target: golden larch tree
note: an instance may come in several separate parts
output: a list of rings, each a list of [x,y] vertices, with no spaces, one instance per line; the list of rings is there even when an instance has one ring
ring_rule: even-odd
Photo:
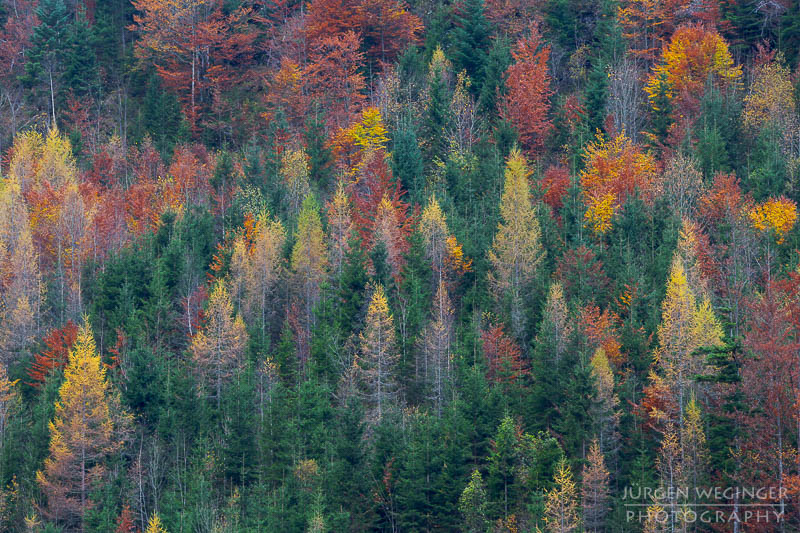
[[[103,476],[105,459],[122,446],[124,432],[133,419],[122,410],[118,398],[106,376],[106,370],[97,351],[93,335],[86,319],[70,352],[58,398],[55,405],[55,416],[49,425],[50,437],[49,454],[45,461],[43,470],[36,473],[37,481],[46,497],[47,502],[42,511],[45,516],[68,528],[79,528],[82,532],[84,515],[89,505],[89,492],[94,482]]]
[[[327,218],[329,233],[329,241],[330,259],[333,272],[337,277],[341,276],[345,257],[349,249],[349,241],[353,231],[352,208],[349,198],[345,190],[344,180],[339,179],[336,190],[327,206]]]
[[[314,315],[313,310],[319,299],[321,286],[327,275],[329,266],[327,244],[320,217],[318,204],[313,196],[309,195],[304,200],[299,217],[295,243],[291,255],[291,265],[295,278],[295,284],[300,290],[302,309],[300,319],[305,339],[310,339],[314,323]],[[301,362],[308,361],[310,342],[302,342],[297,344],[302,351],[299,355]]]
[[[209,297],[205,312],[205,326],[192,338],[191,351],[205,389],[212,385],[209,396],[215,399],[219,409],[223,384],[232,377],[235,371],[241,366],[247,341],[247,334],[244,322],[240,315],[234,316],[233,306],[224,280],[220,280],[215,285]]]
[[[502,221],[499,225],[493,244],[488,256],[492,266],[489,278],[497,302],[509,302],[513,333],[520,338],[524,329],[523,292],[526,285],[531,281],[544,254],[541,243],[541,230],[531,198],[530,184],[528,180],[529,172],[525,159],[518,150],[514,149],[510,154],[506,164],[504,188],[500,206]]]
[[[373,421],[377,422],[382,418],[383,414],[397,396],[397,386],[394,373],[399,357],[395,344],[395,336],[393,318],[389,310],[387,298],[383,287],[379,284],[374,290],[368,307],[365,326],[360,336],[360,350],[356,362],[361,383],[367,400],[373,411]]]
[[[582,473],[582,496],[583,522],[586,532],[597,533],[604,530],[606,516],[608,512],[609,486],[609,472],[605,464],[605,459],[598,441],[594,439],[591,443],[586,465],[584,465]]]
[[[557,465],[554,477],[554,486],[546,493],[544,519],[547,530],[551,533],[571,533],[579,530],[580,524],[578,494],[571,469],[565,458],[562,458]]]

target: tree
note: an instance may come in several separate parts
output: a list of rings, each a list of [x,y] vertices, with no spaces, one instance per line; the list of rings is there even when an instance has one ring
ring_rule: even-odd
[[[309,163],[307,153],[301,148],[297,149],[288,149],[284,151],[281,157],[281,167],[280,172],[285,186],[287,190],[290,207],[290,213],[293,217],[297,215],[303,202],[310,192],[309,175]]]
[[[250,27],[250,21],[253,15],[251,8],[242,6],[226,12],[219,0],[178,0],[174,2],[162,2],[158,0],[138,0],[133,3],[138,13],[133,15],[134,24],[128,29],[139,32],[140,38],[136,43],[136,55],[142,60],[151,60],[165,84],[177,90],[192,129],[196,131],[203,114],[209,111],[219,92],[234,86],[241,79],[247,78],[248,68],[242,68],[251,62],[255,33]]]
[[[669,44],[664,46],[661,59],[655,66],[644,88],[654,108],[664,106],[658,102],[664,94],[673,108],[675,122],[674,126],[685,128],[687,122],[691,121],[710,78],[716,83],[725,86],[737,84],[742,72],[740,66],[735,66],[727,44],[719,33],[700,24],[679,27],[672,36]]]
[[[271,296],[276,284],[280,277],[284,267],[283,250],[286,234],[282,222],[271,219],[266,213],[262,213],[255,224],[254,233],[243,273],[245,290],[247,296],[244,307],[245,313],[251,319],[258,319],[260,323],[262,342],[266,335],[267,319],[270,313]],[[245,248],[243,252],[249,251]]]
[[[516,342],[506,334],[502,325],[490,323],[488,328],[481,333],[481,339],[484,353],[487,360],[487,378],[490,382],[514,384],[529,372],[522,358],[521,350]]]
[[[28,371],[28,374],[31,380],[31,385],[38,388],[44,383],[49,375],[53,370],[64,366],[68,360],[68,355],[74,344],[77,338],[79,329],[77,325],[72,321],[68,321],[62,328],[57,328],[52,330],[44,337],[43,341],[47,349],[40,354],[35,354],[33,363]]]
[[[145,533],[168,533],[166,529],[163,525],[159,516],[158,513],[154,513],[149,520],[147,528]]]
[[[310,195],[305,198],[298,220],[298,227],[294,246],[291,255],[292,269],[296,277],[296,285],[301,288],[303,307],[302,323],[308,339],[314,326],[314,319],[313,310],[319,299],[320,286],[327,275],[328,263],[328,256],[325,236],[322,228],[317,201]],[[300,360],[303,364],[308,358],[309,353],[300,353]]]
[[[753,80],[744,99],[744,107],[742,111],[743,126],[754,136],[763,128],[771,123],[781,130],[787,129],[791,120],[795,113],[795,103],[794,92],[789,69],[779,62],[773,60],[754,67]]]
[[[688,284],[683,261],[676,251],[671,268],[667,285],[666,295],[662,303],[662,318],[658,328],[659,343],[654,354],[655,366],[658,370],[668,391],[669,398],[662,398],[662,405],[669,406],[666,413],[656,409],[650,413],[651,418],[663,421],[671,421],[682,426],[691,391],[698,392],[698,385],[694,383],[694,378],[702,374],[705,367],[705,359],[696,353],[699,347],[718,345],[721,341],[723,332],[707,298],[698,304],[693,290]],[[651,376],[651,381],[657,382],[656,376]]]
[[[69,528],[78,528],[83,532],[85,514],[90,505],[89,494],[92,484],[103,476],[105,459],[119,450],[123,442],[123,434],[132,419],[122,410],[117,396],[106,377],[106,370],[97,351],[94,339],[87,320],[85,320],[69,357],[55,407],[55,415],[49,426],[50,436],[49,455],[45,461],[43,470],[37,472],[36,479],[47,498],[47,505],[42,510],[45,516]]]
[[[27,52],[26,74],[23,81],[29,86],[39,85],[40,91],[49,94],[49,100],[51,128],[56,128],[56,91],[60,89],[61,77],[63,70],[67,45],[68,13],[63,0],[43,0],[36,9],[36,15],[40,23],[34,30],[31,39],[31,47]],[[48,89],[41,91],[42,84]]]
[[[554,486],[546,493],[545,508],[545,523],[549,532],[554,533],[568,533],[579,530],[580,522],[578,507],[578,496],[571,469],[565,458],[558,463],[554,476]]]
[[[424,330],[421,339],[420,351],[423,361],[416,366],[422,367],[422,379],[428,392],[428,396],[432,399],[438,416],[441,416],[445,401],[445,395],[450,384],[452,371],[452,358],[451,345],[453,334],[453,328],[454,314],[444,281],[440,281],[433,302],[433,311],[430,322]]]
[[[547,135],[553,126],[548,116],[550,106],[549,99],[551,95],[549,70],[547,64],[551,49],[544,45],[537,25],[532,25],[529,36],[518,41],[511,53],[515,63],[506,70],[506,94],[502,99],[503,117],[510,121],[518,131],[520,141],[532,158],[541,153]]]
[[[487,500],[486,491],[480,471],[477,469],[474,469],[469,482],[462,493],[459,499],[459,509],[463,517],[463,531],[467,533],[485,533],[487,526],[486,510]]]
[[[5,447],[5,437],[11,416],[17,408],[18,398],[18,394],[15,388],[19,380],[11,381],[7,375],[7,371],[4,365],[0,364],[0,457]]]
[[[366,398],[372,410],[371,419],[373,423],[380,422],[384,414],[390,407],[398,392],[394,371],[400,355],[396,352],[393,318],[389,311],[388,303],[383,287],[379,284],[373,291],[368,308],[364,329],[360,336],[360,351],[355,362]]]
[[[531,199],[528,177],[529,172],[524,158],[518,150],[513,150],[506,163],[505,180],[500,209],[502,220],[498,227],[491,250],[488,255],[492,268],[488,279],[494,291],[495,300],[500,304],[509,306],[513,333],[518,338],[523,338],[524,326],[524,315],[522,297],[523,292],[528,283],[532,280],[538,266],[544,255],[541,244],[541,231]]]
[[[604,530],[606,515],[608,511],[609,485],[609,473],[605,465],[605,460],[599,444],[595,438],[591,444],[587,458],[588,464],[584,465],[582,473],[582,493],[583,523],[586,530],[595,533]]]
[[[592,375],[594,379],[594,393],[592,398],[591,413],[596,429],[596,437],[595,442],[599,447],[602,454],[612,456],[618,452],[620,435],[618,430],[620,421],[619,400],[614,390],[614,376],[604,349],[598,347],[591,359]]]
[[[362,92],[365,87],[365,80],[359,69],[363,61],[363,54],[360,50],[360,39],[354,32],[348,31],[344,33],[327,36],[312,42],[309,57],[309,63],[304,72],[310,97],[320,108],[325,110],[328,133],[333,132],[350,124],[360,110],[365,98]]]
[[[584,200],[587,209],[584,217],[587,225],[597,234],[603,234],[611,228],[611,218],[633,193],[637,191],[647,198],[651,193],[656,174],[655,159],[649,154],[644,152],[639,146],[635,145],[622,133],[612,139],[607,140],[600,136],[586,147],[584,154],[585,169],[581,171],[580,177]]]
[[[338,279],[342,273],[353,228],[352,213],[352,207],[345,191],[344,180],[339,180],[335,191],[327,206],[327,217],[329,240],[328,246],[330,253],[331,264],[334,276]]]
[[[491,28],[485,16],[483,0],[466,0],[455,7],[454,17],[456,26],[453,32],[453,48],[452,57],[459,71],[463,69],[472,80],[475,92],[479,94],[483,84],[487,52],[491,44],[490,37]]]
[[[212,384],[209,396],[216,399],[217,408],[220,409],[223,384],[231,378],[236,370],[240,368],[243,362],[244,351],[247,341],[247,334],[243,320],[238,314],[234,317],[233,307],[224,281],[218,281],[214,286],[208,300],[205,312],[205,326],[193,336],[190,349],[205,388]]]

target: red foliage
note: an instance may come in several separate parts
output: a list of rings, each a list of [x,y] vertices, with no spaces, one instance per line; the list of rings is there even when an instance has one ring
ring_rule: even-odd
[[[597,348],[603,348],[610,362],[614,365],[615,369],[619,370],[626,361],[626,357],[621,351],[621,344],[618,337],[617,326],[619,318],[613,311],[606,309],[601,312],[598,306],[590,304],[582,308],[580,324],[590,348],[589,352],[593,353]]]
[[[544,193],[542,198],[544,202],[551,207],[556,214],[563,206],[563,199],[570,185],[569,169],[563,165],[551,165],[545,172],[541,182],[541,187]]]
[[[117,527],[114,533],[136,533],[137,530],[134,524],[133,517],[130,507],[126,504],[123,508],[120,514],[117,518]]]
[[[544,140],[553,125],[547,115],[550,107],[549,98],[553,92],[550,88],[550,78],[547,64],[551,49],[543,43],[537,26],[533,25],[530,30],[530,36],[517,42],[512,53],[515,63],[507,69],[507,92],[502,101],[503,114],[517,129],[521,143],[532,156],[536,156],[544,147]]]
[[[521,356],[521,350],[514,340],[506,334],[502,325],[498,324],[490,324],[490,327],[481,334],[483,348],[487,361],[487,379],[495,383],[513,384],[529,372]]]
[[[310,54],[310,63],[305,70],[304,75],[311,98],[325,111],[329,131],[335,131],[346,126],[356,117],[365,101],[363,91],[366,85],[363,75],[359,72],[363,59],[363,54],[360,50],[360,39],[353,31],[322,38],[312,44]]]
[[[63,367],[66,363],[69,352],[77,338],[78,326],[69,320],[64,327],[53,330],[44,337],[43,341],[46,347],[42,353],[34,355],[34,360],[31,366],[28,370],[28,374],[31,380],[28,384],[34,387],[40,387],[44,382],[53,369]]]
[[[609,278],[605,275],[602,263],[591,249],[582,245],[577,248],[567,250],[558,261],[556,272],[557,278],[561,281],[565,291],[569,293],[576,291],[587,291],[593,295],[598,295],[607,289],[610,284]]]
[[[390,63],[411,44],[415,43],[422,28],[422,23],[419,18],[409,12],[404,3],[393,0],[314,0],[309,4],[305,32],[306,36],[311,43],[353,31],[359,34],[362,39],[367,59],[380,64]]]
[[[741,190],[738,178],[732,173],[727,174],[719,173],[715,176],[713,184],[706,194],[699,199],[699,213],[713,224],[723,221],[733,221],[747,208],[751,201]]]

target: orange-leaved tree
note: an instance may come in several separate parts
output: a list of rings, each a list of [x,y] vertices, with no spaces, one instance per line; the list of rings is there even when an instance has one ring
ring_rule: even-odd
[[[603,234],[611,228],[611,219],[615,212],[624,204],[628,197],[637,190],[646,197],[650,194],[656,174],[656,165],[652,156],[633,143],[623,133],[609,140],[600,136],[586,147],[584,158],[585,168],[580,175],[584,201],[587,208],[585,215],[585,223],[597,234]]]
[[[127,428],[133,419],[119,405],[119,399],[106,376],[106,369],[97,351],[94,338],[86,318],[79,332],[64,372],[64,381],[59,390],[59,395],[55,405],[55,415],[49,426],[50,436],[49,454],[45,461],[43,470],[36,473],[37,481],[46,497],[46,504],[42,509],[44,515],[69,529],[79,528],[83,531],[83,522],[86,510],[90,507],[89,494],[94,482],[103,476],[104,460],[120,449]]]
[[[542,43],[542,38],[537,26],[532,24],[529,36],[518,40],[511,54],[516,62],[507,69],[507,92],[502,101],[503,114],[516,128],[519,134],[520,141],[531,156],[539,154],[543,148],[545,139],[552,127],[552,123],[548,116],[550,105],[549,99],[553,92],[550,88],[550,78],[547,64],[551,49]]]

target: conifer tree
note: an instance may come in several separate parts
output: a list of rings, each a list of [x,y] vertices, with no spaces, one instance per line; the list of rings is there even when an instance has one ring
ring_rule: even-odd
[[[445,284],[440,281],[433,302],[433,310],[431,321],[423,332],[421,351],[422,363],[417,365],[422,367],[422,375],[429,397],[433,401],[437,414],[441,416],[445,400],[445,395],[451,380],[452,364],[451,344],[453,333],[453,311]]]
[[[83,530],[85,514],[90,505],[89,494],[93,483],[102,477],[104,470],[104,460],[120,448],[124,432],[131,420],[120,407],[118,398],[106,377],[106,370],[97,351],[93,335],[86,320],[70,353],[58,399],[55,405],[55,416],[49,426],[50,436],[49,455],[45,461],[43,470],[37,472],[36,478],[47,499],[47,505],[42,510],[47,517],[67,527]]]
[[[582,492],[583,524],[587,532],[597,533],[605,529],[605,518],[608,511],[609,485],[609,473],[605,465],[605,460],[598,441],[594,439],[591,444],[587,458],[588,464],[584,465],[582,475]]]
[[[399,356],[396,350],[393,318],[390,313],[386,296],[382,286],[378,285],[373,291],[367,312],[365,327],[360,336],[360,352],[356,361],[366,399],[372,411],[371,418],[373,422],[379,422],[391,406],[398,393],[395,369]]]
[[[154,513],[149,520],[145,533],[169,533],[163,525],[159,516],[158,513]]]
[[[314,323],[314,307],[319,300],[321,284],[327,276],[328,266],[328,253],[325,236],[320,219],[318,205],[313,196],[309,195],[305,199],[300,213],[295,243],[291,256],[291,264],[295,277],[296,286],[300,288],[302,307],[301,319],[306,338],[310,338]],[[300,353],[300,360],[304,362],[308,359],[308,353]]]
[[[207,394],[216,400],[217,408],[221,406],[222,390],[223,384],[228,381],[241,366],[247,341],[247,335],[244,322],[238,314],[234,316],[233,306],[225,282],[221,280],[216,283],[209,297],[205,313],[206,322],[204,328],[196,333],[192,340],[191,351],[204,385],[208,389]]]
[[[620,435],[618,430],[620,417],[619,406],[619,400],[614,389],[614,375],[604,349],[599,347],[591,359],[592,375],[594,379],[594,392],[591,407],[591,415],[596,428],[597,442],[603,454],[612,456],[618,452]]]
[[[541,231],[531,199],[530,186],[528,179],[529,172],[525,159],[518,150],[513,150],[509,156],[506,166],[504,188],[500,206],[502,221],[499,225],[492,247],[488,254],[492,267],[489,278],[497,302],[508,305],[514,335],[518,338],[523,338],[525,324],[523,304],[523,291],[534,277],[537,268],[544,255],[541,244]]]
[[[546,493],[545,510],[545,523],[548,531],[552,533],[571,533],[578,530],[580,526],[580,521],[578,509],[578,495],[571,468],[564,457],[558,464],[554,476],[554,486]]]

